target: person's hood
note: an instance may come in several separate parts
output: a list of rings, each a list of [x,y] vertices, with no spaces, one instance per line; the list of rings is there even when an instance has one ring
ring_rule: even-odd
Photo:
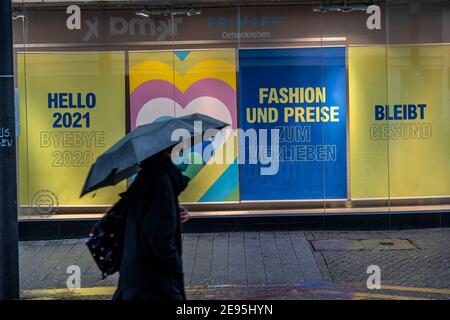
[[[162,169],[168,174],[171,179],[174,190],[177,196],[183,191],[185,190],[189,182],[189,178],[183,175],[179,168],[178,168],[174,165],[172,161],[169,160],[164,162],[160,164]]]
[[[171,180],[174,191],[177,196],[184,190],[185,190],[189,182],[189,178],[183,175],[179,169],[169,160],[165,161],[153,161],[148,163],[142,170],[143,175],[147,175],[151,176],[154,172],[160,171],[164,171],[168,175]]]

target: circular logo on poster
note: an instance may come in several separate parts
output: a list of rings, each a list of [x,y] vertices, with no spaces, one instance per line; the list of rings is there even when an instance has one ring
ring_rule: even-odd
[[[50,216],[56,213],[57,208],[59,204],[58,198],[55,193],[49,190],[40,190],[34,194],[32,204],[34,212],[39,215],[44,216]]]

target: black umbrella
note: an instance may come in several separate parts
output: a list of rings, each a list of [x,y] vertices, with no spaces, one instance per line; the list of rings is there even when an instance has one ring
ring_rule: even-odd
[[[144,125],[138,127],[116,143],[107,151],[97,158],[96,162],[92,165],[80,196],[81,197],[87,193],[105,186],[114,185],[140,171],[140,163],[146,159],[162,151],[177,144],[181,141],[172,141],[171,136],[175,129],[185,129],[190,133],[191,137],[202,134],[209,129],[221,129],[229,125],[226,123],[202,114],[197,113],[191,115],[178,118],[172,118],[168,120],[159,121]],[[202,125],[202,133],[194,131],[194,122],[200,121]]]

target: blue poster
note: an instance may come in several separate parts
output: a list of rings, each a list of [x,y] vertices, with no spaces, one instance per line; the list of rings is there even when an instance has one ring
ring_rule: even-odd
[[[285,200],[347,199],[346,118],[346,48],[294,48],[289,49],[243,49],[239,51],[240,127],[243,131],[239,140],[240,164],[240,192],[241,200]],[[276,164],[264,162],[257,157],[262,156],[272,161],[279,160]],[[250,139],[256,135],[258,142],[257,147]],[[272,170],[263,170],[270,165]],[[262,161],[254,162],[255,157]]]

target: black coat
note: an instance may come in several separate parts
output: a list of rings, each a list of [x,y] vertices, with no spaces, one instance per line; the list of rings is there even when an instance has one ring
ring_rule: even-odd
[[[179,207],[177,197],[185,188],[187,184],[187,180],[171,162],[155,162],[144,167],[136,178],[129,190],[130,204],[126,222],[126,226],[123,255],[120,267],[120,274],[119,285],[113,299],[120,300],[184,300],[185,296],[182,263],[182,248]]]

